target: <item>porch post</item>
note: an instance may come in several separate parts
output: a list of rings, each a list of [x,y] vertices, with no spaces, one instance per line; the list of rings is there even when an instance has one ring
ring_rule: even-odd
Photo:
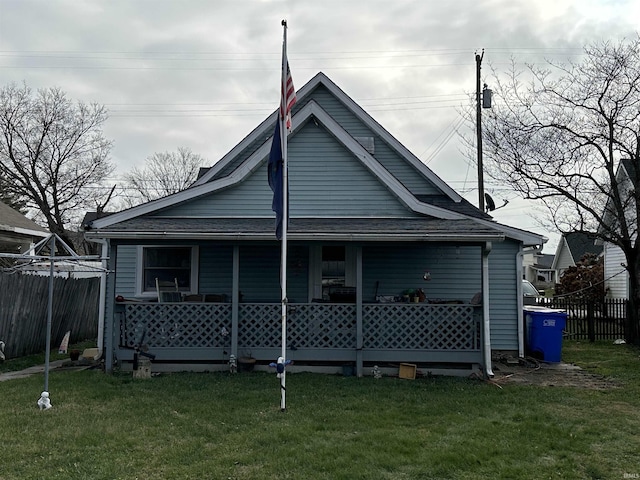
[[[362,300],[363,296],[362,291],[363,282],[362,275],[362,246],[358,246],[356,249],[356,371],[357,377],[363,377],[363,325]]]
[[[483,325],[483,350],[484,370],[483,374],[486,378],[495,376],[492,371],[491,352],[490,325],[489,285],[489,257],[492,247],[491,242],[486,242],[482,249],[482,303],[483,313],[482,317]]]
[[[238,358],[238,336],[239,314],[239,246],[234,244],[233,251],[233,262],[232,266],[233,270],[232,275],[232,315],[231,338],[231,343],[230,348],[231,354]]]

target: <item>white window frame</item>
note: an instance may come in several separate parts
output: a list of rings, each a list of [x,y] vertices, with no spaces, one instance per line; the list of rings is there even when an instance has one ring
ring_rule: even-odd
[[[155,297],[157,294],[156,290],[150,291],[144,291],[144,250],[148,248],[191,248],[190,284],[190,290],[181,292],[185,294],[194,294],[198,293],[199,287],[198,283],[199,273],[198,269],[199,265],[199,247],[194,245],[183,245],[175,244],[167,245],[148,244],[137,246],[136,285],[136,296],[145,297]]]

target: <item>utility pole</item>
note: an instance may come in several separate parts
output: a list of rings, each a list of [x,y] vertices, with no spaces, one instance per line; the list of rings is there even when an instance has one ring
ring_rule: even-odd
[[[481,65],[484,54],[484,48],[481,54],[475,53],[476,67],[476,105],[477,137],[477,161],[478,183],[478,191],[479,199],[478,206],[481,211],[485,212],[484,188],[483,169],[482,137],[481,104],[481,93],[480,89],[481,75]]]

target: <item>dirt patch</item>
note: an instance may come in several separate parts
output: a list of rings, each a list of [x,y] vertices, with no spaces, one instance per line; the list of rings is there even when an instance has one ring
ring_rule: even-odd
[[[604,390],[622,387],[620,383],[612,379],[586,371],[575,365],[563,363],[553,364],[540,363],[533,361],[521,361],[517,364],[495,363],[493,370],[495,376],[491,381],[498,385],[532,385],[548,387],[571,387]]]

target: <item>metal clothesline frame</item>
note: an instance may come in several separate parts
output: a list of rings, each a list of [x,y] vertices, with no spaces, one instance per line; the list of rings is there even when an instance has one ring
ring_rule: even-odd
[[[62,261],[68,262],[91,261],[105,260],[98,255],[82,256],[77,254],[59,235],[52,233],[21,254],[0,253],[0,258],[6,258],[18,260],[27,260],[28,262],[9,268],[0,268],[2,270],[12,273],[16,273],[19,271],[42,271],[42,269],[33,268],[33,261],[49,261],[49,267],[48,300],[47,311],[47,323],[44,380],[44,387],[43,392],[49,392],[49,381],[51,338],[53,306],[53,282],[55,271],[55,263]],[[103,267],[96,267],[90,271],[108,272]],[[66,252],[66,255],[56,255],[57,248]],[[48,246],[49,252],[48,256],[42,254]]]

